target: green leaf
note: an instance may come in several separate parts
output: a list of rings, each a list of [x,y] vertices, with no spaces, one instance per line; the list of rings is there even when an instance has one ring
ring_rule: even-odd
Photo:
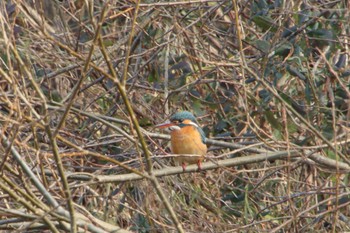
[[[329,140],[333,139],[334,133],[333,126],[330,124],[326,125],[325,125],[322,130],[322,133],[325,138]]]
[[[282,127],[281,126],[280,121],[275,118],[273,113],[270,111],[268,110],[264,112],[265,114],[265,116],[267,120],[271,125],[274,129],[281,130]]]
[[[285,43],[284,43],[275,50],[275,54],[279,56],[286,57],[290,52],[290,51],[293,47],[293,45],[291,43],[287,42]]]
[[[270,43],[268,41],[264,40],[256,40],[255,42],[255,46],[260,50],[265,53],[268,53],[271,47]]]
[[[225,213],[225,215],[230,216],[232,215],[239,218],[242,217],[242,213],[239,211],[235,209],[238,207],[234,206],[230,206],[232,207],[227,206],[226,205],[223,209]]]
[[[256,15],[252,17],[253,22],[264,31],[271,30],[269,31],[275,32],[277,31],[277,27],[273,20],[270,17],[266,16],[258,15]]]
[[[306,81],[306,79],[305,75],[304,75],[296,68],[292,66],[288,65],[287,66],[286,68],[287,70],[291,75],[295,76],[304,81]]]
[[[281,130],[279,129],[275,129],[274,131],[273,129],[273,134],[274,138],[278,140],[282,140],[283,139],[283,135]]]
[[[292,26],[294,27],[286,28],[282,33],[282,37],[284,37],[284,38],[289,36],[293,33],[297,31],[298,27],[296,26]]]
[[[221,132],[228,127],[228,125],[226,121],[222,119],[220,120],[219,120],[217,124],[215,126],[215,131],[217,132]]]
[[[334,35],[332,31],[331,30],[323,29],[317,29],[315,30],[311,30],[307,32],[307,34],[310,38],[311,43],[312,41],[312,46],[315,47],[322,47],[328,45],[333,42],[334,38]]]

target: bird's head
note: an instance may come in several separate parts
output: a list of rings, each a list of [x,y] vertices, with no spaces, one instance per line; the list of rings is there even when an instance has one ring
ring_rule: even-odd
[[[196,119],[192,113],[187,111],[181,111],[183,112],[178,112],[173,115],[165,122],[161,124],[156,125],[156,127],[161,128],[168,128],[171,130],[179,130],[184,127],[187,126],[191,125],[197,127],[199,127],[197,123]]]
[[[169,128],[171,131],[176,130],[180,130],[185,127],[188,126],[193,126],[199,131],[202,138],[203,142],[205,141],[205,135],[203,131],[199,125],[196,119],[192,113],[187,111],[181,111],[183,112],[178,112],[173,115],[165,122],[161,124],[156,125],[156,127],[161,128]]]

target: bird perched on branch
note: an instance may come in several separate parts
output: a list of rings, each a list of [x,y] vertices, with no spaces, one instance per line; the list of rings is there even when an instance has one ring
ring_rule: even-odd
[[[207,152],[207,147],[205,143],[206,139],[204,133],[193,114],[187,111],[181,111],[183,112],[178,112],[171,116],[169,120],[163,123],[155,126],[161,128],[169,128],[171,131],[171,150],[173,154],[178,154],[179,156],[175,157],[175,161],[178,161],[181,165],[184,171],[185,171],[187,164],[198,164],[198,169],[201,170],[201,163],[204,157]]]

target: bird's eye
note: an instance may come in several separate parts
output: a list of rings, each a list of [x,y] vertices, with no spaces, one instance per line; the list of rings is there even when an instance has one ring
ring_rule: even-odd
[[[171,121],[175,124],[178,124],[183,122],[183,119],[178,119],[180,120],[175,120]]]

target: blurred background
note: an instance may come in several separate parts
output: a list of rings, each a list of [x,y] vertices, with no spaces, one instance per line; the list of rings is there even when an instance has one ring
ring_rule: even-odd
[[[65,232],[72,229],[72,213],[90,217],[77,224],[81,232],[85,223],[89,232],[110,231],[115,225],[127,232],[214,232],[341,232],[350,231],[349,186],[350,69],[349,65],[350,5],[348,1],[274,1],[262,0],[248,1],[204,0],[182,1],[122,1],[44,0],[40,1],[13,0],[0,2],[0,136],[1,173],[0,180],[0,229],[5,231],[30,232]],[[169,154],[168,134],[153,127],[179,110],[188,110],[195,114],[200,125],[211,141],[207,161],[217,162],[259,154],[267,156],[271,153],[281,152],[281,157],[260,162],[251,161],[238,166],[226,165],[196,173],[166,175],[167,168],[175,166]],[[164,170],[165,174],[157,178],[158,188],[150,178],[138,179],[136,174],[149,174],[151,163],[153,170]],[[166,204],[161,191],[171,204],[171,210]],[[174,214],[181,227],[177,226]]]

